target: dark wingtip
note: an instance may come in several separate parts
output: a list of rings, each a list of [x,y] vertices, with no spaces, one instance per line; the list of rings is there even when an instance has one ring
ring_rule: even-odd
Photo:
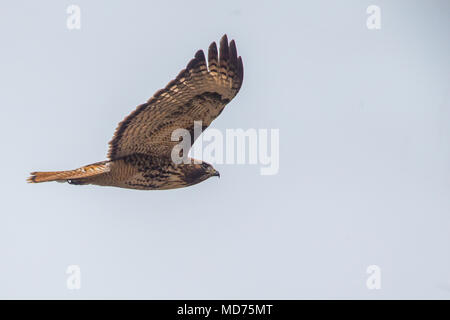
[[[209,71],[213,71],[212,70],[216,71],[218,66],[218,54],[216,42],[212,42],[209,47],[208,50],[208,65]]]
[[[220,43],[224,42],[228,43],[228,39],[227,34],[224,34],[221,39],[220,42]]]
[[[186,68],[186,70],[194,69],[195,68],[203,64],[207,65],[206,64],[205,56],[203,50],[198,50],[195,55],[193,59],[189,62]]]
[[[232,68],[234,72],[238,67],[238,62],[236,45],[234,40],[232,40],[229,45],[229,55],[231,68]]]
[[[241,56],[239,56],[238,59],[238,74],[241,81],[242,82],[244,74],[244,71],[243,64]]]
[[[216,52],[217,54],[217,46],[215,41],[214,41],[210,44],[209,48],[208,53],[211,52]]]
[[[237,56],[237,51],[236,46],[234,38],[233,41],[232,39],[229,45],[230,51],[231,52]]]
[[[195,57],[194,59],[191,59],[187,65],[186,68],[186,70],[190,70],[194,68],[196,61]],[[157,93],[162,90],[164,89],[162,89],[157,92]]]
[[[219,50],[220,58],[219,56],[220,62],[226,63],[227,61],[228,63],[229,55],[228,39],[226,35],[226,34],[221,38],[220,42],[220,46]]]
[[[205,61],[205,56],[203,50],[198,50],[195,55],[195,58],[201,61]]]

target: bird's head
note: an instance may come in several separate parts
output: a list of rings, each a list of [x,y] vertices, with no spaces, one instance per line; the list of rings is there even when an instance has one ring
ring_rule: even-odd
[[[195,163],[186,165],[184,169],[185,175],[184,181],[185,179],[186,184],[191,185],[201,182],[211,177],[215,176],[220,177],[220,173],[210,164],[206,162],[201,163]]]
[[[216,176],[220,178],[220,173],[210,164],[206,162],[202,162],[201,164],[198,164],[199,168],[200,171],[203,172],[206,177],[207,175],[207,178],[214,176]]]
[[[200,164],[205,172],[206,173],[211,176],[218,176],[220,179],[220,173],[210,164],[206,162],[203,162]]]

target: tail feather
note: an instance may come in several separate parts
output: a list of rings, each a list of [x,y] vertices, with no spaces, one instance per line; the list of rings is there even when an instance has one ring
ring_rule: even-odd
[[[107,161],[89,165],[73,170],[62,171],[44,172],[31,172],[31,176],[27,178],[27,183],[36,183],[52,181],[64,182],[68,180],[78,179],[83,178],[89,177],[109,172],[109,166]]]

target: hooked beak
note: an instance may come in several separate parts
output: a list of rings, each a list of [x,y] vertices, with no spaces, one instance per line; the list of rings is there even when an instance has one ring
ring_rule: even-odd
[[[216,176],[220,178],[220,173],[217,171],[215,171],[213,175],[214,176]]]

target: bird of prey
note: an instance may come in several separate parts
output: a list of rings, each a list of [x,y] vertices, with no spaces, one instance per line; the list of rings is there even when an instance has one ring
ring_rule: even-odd
[[[171,140],[172,132],[177,129],[185,129],[191,135],[191,146],[194,141],[194,121],[201,121],[203,130],[208,127],[240,90],[243,80],[243,60],[238,56],[234,39],[229,43],[226,34],[221,39],[218,51],[215,41],[209,46],[207,63],[203,51],[199,50],[183,70],[165,88],[158,91],[145,103],[140,105],[119,124],[109,145],[108,160],[87,165],[74,170],[47,172],[32,172],[27,181],[33,183],[52,181],[65,182],[78,185],[88,184],[145,190],[172,189],[194,185],[219,174],[210,164],[185,157],[189,160],[177,164],[173,161],[171,155],[173,148],[180,142]]]

